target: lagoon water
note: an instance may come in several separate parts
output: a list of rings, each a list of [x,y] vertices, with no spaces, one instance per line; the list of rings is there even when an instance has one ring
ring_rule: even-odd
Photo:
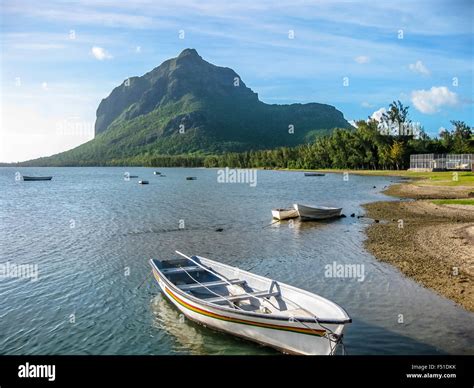
[[[387,199],[379,191],[394,178],[350,176],[347,182],[338,174],[328,174],[324,177],[305,177],[299,172],[258,171],[256,188],[245,184],[217,183],[217,169],[160,169],[167,177],[156,177],[150,168],[0,168],[0,263],[38,265],[38,279],[0,277],[0,354],[276,354],[273,350],[201,327],[181,318],[179,314],[162,296],[150,273],[148,259],[173,257],[175,250],[219,260],[320,294],[338,303],[346,309],[353,319],[345,334],[346,351],[350,354],[474,354],[474,315],[403,276],[397,269],[378,261],[363,248],[364,230],[370,220],[349,217],[350,213],[363,214],[362,203]],[[347,217],[329,222],[284,222],[271,224],[271,208],[290,205],[295,202],[342,206]],[[328,277],[324,265],[340,264],[363,264],[365,279]],[[15,181],[16,171],[26,175],[54,175],[53,180],[45,182]],[[150,181],[148,186],[140,186],[135,179],[123,180],[124,171]],[[195,181],[184,180],[189,175],[198,177]]]

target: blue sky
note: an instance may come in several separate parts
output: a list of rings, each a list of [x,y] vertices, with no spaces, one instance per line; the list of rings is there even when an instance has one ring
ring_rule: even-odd
[[[101,99],[129,76],[142,75],[185,48],[195,48],[203,58],[212,63],[233,68],[250,88],[266,103],[321,102],[336,106],[348,120],[365,119],[397,98],[410,107],[411,119],[422,124],[430,135],[436,135],[440,127],[450,128],[450,120],[464,120],[473,126],[473,2],[469,0],[395,1],[297,1],[279,2],[258,0],[227,3],[220,1],[153,0],[117,1],[100,0],[52,1],[21,1],[3,0],[1,4],[1,132],[0,161],[17,161],[53,154],[76,146],[92,138],[96,109]]]

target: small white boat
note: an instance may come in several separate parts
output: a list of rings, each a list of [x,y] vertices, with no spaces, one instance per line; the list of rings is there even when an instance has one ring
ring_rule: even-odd
[[[299,216],[298,211],[292,208],[278,208],[276,209],[272,209],[272,214],[273,218],[280,220],[295,218]]]
[[[142,185],[149,184],[149,181],[145,180],[139,180],[138,183]]]
[[[157,171],[154,171],[154,175],[161,175],[161,172]]]
[[[299,204],[294,204],[294,209],[298,211],[299,216],[303,219],[326,219],[338,217],[341,215],[342,208],[329,207],[323,206],[310,206]]]
[[[344,327],[352,320],[341,306],[320,296],[298,288],[221,263],[198,256],[189,257],[177,251],[184,258],[169,260],[150,259],[154,275],[163,293],[175,307],[191,320],[208,327],[272,347],[285,353],[309,355],[333,355],[342,341]]]

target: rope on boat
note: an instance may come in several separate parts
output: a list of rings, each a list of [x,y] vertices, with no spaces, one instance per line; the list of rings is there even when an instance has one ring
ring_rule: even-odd
[[[300,305],[296,302],[288,299],[286,300],[294,304],[299,308],[304,311],[312,317],[317,325],[318,325],[328,332],[329,334],[325,334],[325,336],[330,342],[330,346],[331,350],[330,355],[334,355],[336,350],[339,343],[342,345],[343,353],[345,355],[345,346],[342,340],[343,336],[335,333],[334,331],[330,329],[326,326],[321,323],[317,317],[308,310]],[[298,320],[297,318],[293,318],[307,328],[313,331],[314,330],[303,322]],[[287,299],[282,296],[281,295],[282,299]],[[333,342],[336,345],[332,346]]]
[[[137,290],[140,289],[148,278],[149,276],[152,272],[151,270],[150,272],[148,272],[141,284],[137,287]]]
[[[280,220],[277,220],[273,222],[262,227],[262,229],[264,229],[276,223],[281,222]]]
[[[342,340],[342,335],[337,334],[326,326],[319,322],[318,318],[308,310],[292,300],[287,299],[282,295],[280,295],[282,299],[285,299],[304,311],[312,317],[317,325],[323,328],[326,332],[325,336],[330,342],[330,355],[334,355],[338,345],[340,342],[344,354],[346,354],[345,347]],[[176,253],[188,259],[206,271],[216,276],[232,287],[234,285],[225,278],[211,269],[204,266],[194,260],[190,257],[176,250]],[[213,294],[227,301],[229,305],[240,310],[244,311],[244,310],[225,297],[213,291],[201,283],[186,271],[184,267],[180,267],[191,279]],[[294,321],[299,323],[313,332],[318,333],[314,329],[307,325],[303,322],[294,317],[292,317]],[[244,295],[247,295],[251,298],[255,299],[261,303],[261,299],[255,296],[250,294],[244,290]],[[268,300],[266,300],[272,307],[281,312],[280,309]]]

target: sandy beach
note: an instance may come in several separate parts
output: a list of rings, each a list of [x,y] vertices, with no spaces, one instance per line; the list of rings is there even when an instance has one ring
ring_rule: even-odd
[[[400,184],[394,184],[384,191],[385,194],[400,197],[416,199],[455,199],[474,198],[474,187],[470,186],[458,186],[420,185],[413,183],[402,183]]]
[[[378,259],[396,266],[405,274],[425,286],[454,301],[468,310],[474,312],[474,206],[470,205],[437,204],[428,199],[468,198],[474,187],[422,186],[410,182],[393,185],[385,191],[386,194],[415,199],[411,201],[404,200],[372,203],[365,205],[368,217],[377,220],[367,230],[366,248]]]

